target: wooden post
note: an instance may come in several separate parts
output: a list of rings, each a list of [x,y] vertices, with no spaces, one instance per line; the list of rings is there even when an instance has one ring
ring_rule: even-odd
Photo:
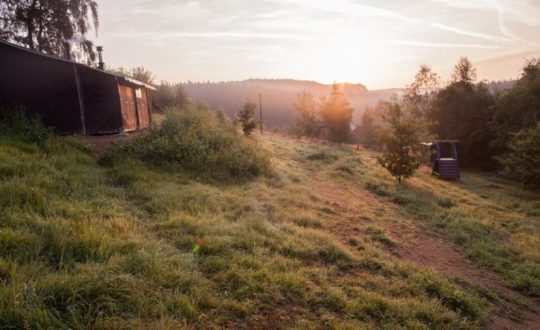
[[[85,113],[83,96],[79,73],[77,67],[77,66],[74,62],[73,66],[75,79],[76,86],[79,105],[80,113],[82,128],[82,135],[85,136],[87,135],[86,127],[85,122]]]
[[[262,106],[262,96],[263,95],[259,94],[259,98],[260,114],[260,133],[263,134],[263,123]]]

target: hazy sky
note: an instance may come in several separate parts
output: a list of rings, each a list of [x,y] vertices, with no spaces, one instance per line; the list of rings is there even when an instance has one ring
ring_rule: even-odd
[[[101,21],[98,43],[105,47],[105,58],[108,65],[129,67],[143,64],[156,73],[158,78],[173,82],[182,81],[205,81],[240,80],[250,78],[291,78],[324,82],[356,82],[365,84],[371,89],[402,86],[410,81],[421,63],[430,64],[445,80],[459,56],[468,56],[478,68],[479,79],[497,80],[517,77],[525,58],[540,56],[540,0],[258,0],[99,0]]]

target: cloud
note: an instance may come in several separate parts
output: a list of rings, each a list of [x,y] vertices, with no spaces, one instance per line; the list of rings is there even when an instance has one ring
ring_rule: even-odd
[[[338,13],[350,17],[379,17],[399,20],[408,23],[420,23],[417,19],[406,16],[396,11],[389,10],[378,7],[365,5],[350,1],[351,0],[336,0],[332,1],[318,0],[283,0],[280,2],[286,2],[298,6],[329,12]]]
[[[225,31],[223,32],[214,31],[210,32],[190,32],[173,31],[169,32],[156,34],[151,32],[132,33],[134,32],[126,33],[110,33],[108,37],[127,38],[138,38],[159,39],[182,38],[194,38],[217,39],[223,40],[224,39],[270,39],[293,40],[302,40],[305,36],[291,34],[267,33],[258,33]]]
[[[429,42],[413,40],[387,40],[382,43],[397,46],[417,47],[438,48],[461,48],[484,49],[500,49],[500,46],[487,45],[479,44],[453,43],[443,43]]]
[[[455,0],[427,0],[436,3],[440,3],[450,7],[465,9],[470,9],[488,11],[493,11],[497,12],[499,21],[499,27],[502,33],[509,32],[506,21],[510,21],[519,22],[531,26],[540,26],[540,6],[535,2],[538,0]]]
[[[465,30],[463,29],[450,26],[439,23],[431,23],[430,26],[439,29],[453,32],[462,35],[482,39],[489,41],[504,43],[509,43],[513,41],[511,39],[499,37],[484,33]]]

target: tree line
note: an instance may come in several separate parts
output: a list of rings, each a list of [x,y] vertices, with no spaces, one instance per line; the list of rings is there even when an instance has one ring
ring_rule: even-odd
[[[301,135],[323,137],[335,142],[361,142],[365,147],[384,151],[378,161],[400,181],[414,173],[421,163],[422,157],[420,141],[437,139],[459,139],[458,147],[460,163],[465,167],[496,172],[535,188],[540,188],[540,59],[531,59],[526,61],[519,79],[507,89],[491,92],[485,82],[477,82],[476,69],[467,57],[462,57],[455,66],[449,82],[442,87],[440,78],[428,65],[422,65],[410,85],[406,86],[403,95],[394,97],[390,102],[381,101],[374,107],[367,107],[357,128],[351,132],[352,110],[346,99],[339,92],[339,86],[335,85],[329,100],[316,101],[312,96],[304,92],[299,94],[293,108],[296,113],[296,120],[293,125],[295,133]],[[329,132],[328,136],[324,136],[323,131]]]
[[[293,125],[292,132],[297,135],[301,135],[313,137],[322,137],[331,141],[339,143],[351,141],[351,126],[353,114],[353,109],[344,94],[339,84],[333,84],[329,97],[323,97],[318,100],[310,93],[304,91],[297,95],[297,99],[293,104],[293,108],[296,114],[296,120]]]

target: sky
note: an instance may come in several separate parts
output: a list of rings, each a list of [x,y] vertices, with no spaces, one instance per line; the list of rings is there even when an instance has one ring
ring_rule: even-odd
[[[517,78],[526,58],[540,57],[540,0],[255,0],[99,0],[100,25],[96,44],[104,46],[105,63],[110,66],[145,66],[157,74],[157,79],[170,82],[242,80],[252,78],[285,78],[316,81],[324,83],[341,82],[362,83],[370,89],[399,88],[410,83],[421,64],[428,64],[446,81],[460,56],[468,56],[476,67],[479,80],[500,80]]]

